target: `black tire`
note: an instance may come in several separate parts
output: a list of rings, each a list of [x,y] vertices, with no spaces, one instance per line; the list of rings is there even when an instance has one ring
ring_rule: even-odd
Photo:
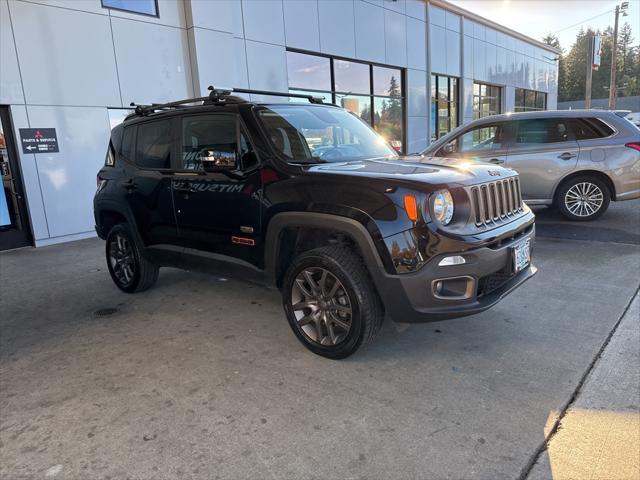
[[[108,269],[112,279],[118,288],[127,293],[134,293],[146,290],[155,284],[157,280],[159,271],[158,266],[147,259],[143,256],[133,234],[131,232],[128,224],[123,223],[113,226],[107,235],[105,252]],[[117,256],[115,250],[119,252],[118,245],[125,244],[129,247],[130,253]]]
[[[293,260],[285,275],[282,292],[284,309],[291,328],[303,345],[316,354],[333,359],[342,359],[348,357],[361,347],[369,343],[377,334],[383,321],[383,309],[378,295],[360,256],[349,248],[337,246],[328,246],[304,252]],[[312,302],[306,294],[303,302],[298,298],[303,290],[297,281],[307,273],[321,276],[316,286],[320,287],[323,307],[318,307],[316,301],[314,312]],[[307,317],[319,318],[324,314],[324,319],[301,326]],[[316,333],[309,335],[305,329],[306,325]],[[349,324],[348,330],[341,330],[341,324]],[[308,309],[299,307],[302,303],[311,305]],[[334,290],[332,286],[338,289],[333,295],[327,290]],[[321,282],[325,271],[329,272],[324,278],[324,286]],[[338,279],[340,285],[326,278]],[[323,340],[329,342],[335,341],[335,344],[322,344]],[[350,312],[348,322],[346,313],[347,307]],[[334,336],[336,330],[343,332],[341,337],[339,333]],[[297,307],[294,312],[294,300]],[[307,291],[310,284],[306,283]],[[334,323],[340,320],[340,324]]]
[[[610,203],[610,192],[608,186],[600,179],[591,175],[582,175],[570,179],[564,182],[559,188],[556,195],[555,204],[563,216],[569,220],[574,221],[591,221],[595,220],[604,214]],[[584,199],[591,199],[587,201],[576,200],[576,195],[581,191],[585,192]],[[591,192],[591,195],[586,195],[587,192]],[[596,207],[596,211],[591,211]]]

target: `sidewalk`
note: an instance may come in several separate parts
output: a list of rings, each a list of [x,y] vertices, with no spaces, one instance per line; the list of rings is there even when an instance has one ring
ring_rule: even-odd
[[[562,419],[558,430],[553,434],[547,447],[527,478],[531,480],[551,479],[556,480],[640,480],[640,297],[637,293],[631,305],[582,388]]]

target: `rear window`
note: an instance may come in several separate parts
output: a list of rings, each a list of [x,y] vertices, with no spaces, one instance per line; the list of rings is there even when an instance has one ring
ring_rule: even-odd
[[[122,140],[120,148],[120,156],[129,161],[133,160],[133,152],[136,126],[124,128],[124,131],[122,136]]]
[[[142,168],[155,169],[168,169],[171,165],[171,154],[173,146],[173,138],[171,128],[171,124],[169,120],[161,120],[138,125],[136,148],[136,155],[135,164]]]
[[[573,120],[574,124],[573,127],[576,139],[577,140],[585,140],[603,138],[613,135],[614,130],[602,121],[596,118],[581,118]]]
[[[515,144],[547,144],[570,141],[568,125],[566,119],[556,118],[544,118],[542,119],[521,120],[517,122],[517,131]]]

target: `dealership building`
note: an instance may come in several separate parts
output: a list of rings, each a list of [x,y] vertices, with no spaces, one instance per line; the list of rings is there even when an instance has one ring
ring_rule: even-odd
[[[140,104],[169,101],[207,94],[207,86],[276,91],[312,92],[357,114],[387,138],[401,152],[417,152],[453,128],[476,118],[501,112],[557,108],[557,50],[442,0],[0,0],[0,144],[3,190],[0,194],[0,250],[27,245],[39,246],[95,236],[92,204],[97,172],[105,160],[110,128],[124,119],[131,101]]]

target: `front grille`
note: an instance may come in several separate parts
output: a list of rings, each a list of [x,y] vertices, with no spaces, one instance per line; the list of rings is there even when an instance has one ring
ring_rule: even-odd
[[[501,270],[488,275],[479,279],[478,283],[477,294],[478,298],[489,294],[499,288],[512,279],[514,275],[510,268],[506,267]]]
[[[476,226],[491,225],[506,221],[516,216],[523,211],[519,178],[518,176],[474,186],[471,187],[470,192],[472,207],[472,213]]]

